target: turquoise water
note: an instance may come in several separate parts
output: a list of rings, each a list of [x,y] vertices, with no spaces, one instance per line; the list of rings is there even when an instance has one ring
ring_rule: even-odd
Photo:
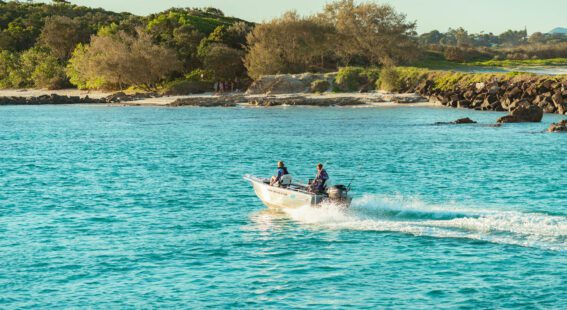
[[[425,107],[367,108],[163,108],[80,106],[0,107],[0,308],[256,308],[377,308],[423,309],[440,308],[517,308],[566,309],[567,301],[567,135],[543,133],[549,123],[562,117],[547,114],[542,124],[513,124],[498,128],[483,125],[494,122],[502,113]],[[281,212],[267,211],[241,176],[247,174],[271,176],[276,160],[284,159],[297,180],[311,178],[316,162],[325,162],[334,181],[347,183],[354,177],[354,206],[346,212],[332,206]],[[468,115],[482,125],[434,126],[435,122],[453,120]]]

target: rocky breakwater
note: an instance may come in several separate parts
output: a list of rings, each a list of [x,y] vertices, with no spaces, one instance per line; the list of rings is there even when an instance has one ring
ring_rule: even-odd
[[[504,78],[494,77],[486,81],[460,85],[447,89],[439,86],[439,82],[435,76],[431,76],[420,82],[414,87],[409,87],[404,91],[414,91],[446,106],[457,108],[464,108],[487,111],[506,111],[513,112],[517,109],[515,121],[521,119],[520,115],[529,110],[533,114],[539,114],[538,110],[547,113],[567,114],[567,79],[545,78],[532,77],[528,78]],[[515,119],[509,118],[512,122]]]

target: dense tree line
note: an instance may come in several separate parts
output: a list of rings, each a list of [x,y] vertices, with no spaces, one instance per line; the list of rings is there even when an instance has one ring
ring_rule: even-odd
[[[535,33],[529,36],[526,31],[510,31],[497,35],[491,33],[471,34],[462,28],[452,29],[444,33],[435,31],[417,35],[415,22],[409,21],[390,6],[368,2],[356,3],[352,0],[337,0],[326,5],[320,13],[304,17],[292,11],[258,25],[225,15],[222,11],[212,8],[197,9],[175,8],[147,16],[139,16],[74,5],[64,0],[57,0],[50,4],[0,0],[0,88],[19,88],[26,87],[49,88],[77,87],[85,89],[122,89],[133,86],[147,89],[174,88],[181,92],[209,90],[214,81],[241,81],[267,74],[335,71],[346,66],[377,67],[411,63],[421,59],[431,51],[450,61],[464,61],[499,58],[508,59],[521,59],[567,57],[567,35]]]
[[[8,2],[0,1],[0,88],[36,87],[41,88],[58,88],[74,86],[89,89],[119,89],[131,86],[154,89],[166,81],[191,79],[226,80],[245,77],[246,73],[243,60],[247,34],[252,30],[253,24],[236,18],[226,17],[222,11],[213,8],[195,9],[173,9],[143,17],[125,13],[117,13],[74,5],[62,0],[47,4],[12,1]]]
[[[508,30],[498,35],[491,33],[477,33],[479,34],[470,33],[462,27],[454,29],[450,29],[444,33],[437,30],[421,34],[418,39],[421,45],[436,45],[459,46],[486,47],[502,47],[507,48],[530,44],[555,44],[567,42],[567,36],[560,33],[549,33],[545,34],[537,31],[529,36],[526,29],[517,31],[513,30]]]
[[[470,33],[461,27],[454,29],[450,29],[444,33],[436,30],[422,34],[418,37],[418,41],[422,50],[436,51],[442,53],[447,60],[460,62],[493,59],[506,59],[521,60],[530,59],[563,58],[567,57],[567,35],[558,33],[545,33],[538,32],[528,35],[527,30],[508,30],[498,35],[491,33],[480,33],[478,34]]]
[[[264,74],[335,70],[340,66],[358,65],[365,66],[402,63],[416,58],[417,44],[415,37],[415,23],[408,22],[403,14],[396,13],[391,6],[371,3],[355,4],[353,0],[341,0],[327,5],[322,13],[313,16],[303,17],[294,12],[285,13],[282,17],[257,26],[248,36],[248,53],[246,57],[246,66],[251,77],[256,77]]]

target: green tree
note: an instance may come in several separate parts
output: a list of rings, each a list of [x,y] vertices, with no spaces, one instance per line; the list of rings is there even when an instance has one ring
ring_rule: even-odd
[[[244,56],[244,52],[242,50],[236,49],[220,43],[214,43],[207,50],[207,52],[204,56],[203,61],[204,69],[213,72],[214,78],[218,80],[231,80],[237,77],[241,77],[245,75],[245,68],[242,60]]]
[[[419,36],[418,40],[421,45],[439,44],[443,38],[444,36],[442,33],[437,30],[435,30],[430,32],[422,34]]]
[[[173,72],[181,70],[181,64],[173,50],[154,44],[150,35],[138,28],[136,35],[131,35],[121,31],[114,35],[94,36],[88,46],[80,45],[74,53],[69,63],[67,71],[72,83],[80,87],[89,88],[105,87],[109,88],[118,87],[122,89],[124,86],[135,85],[150,89],[156,87],[157,83],[168,77]]]
[[[65,86],[67,80],[64,69],[58,59],[45,50],[38,48],[33,48],[21,54],[19,63],[21,75],[20,86],[53,89],[58,89]]]
[[[337,31],[335,51],[346,66],[355,58],[362,58],[367,59],[368,63],[377,65],[384,64],[393,64],[415,59],[418,51],[416,41],[414,40],[416,23],[407,21],[405,15],[397,13],[390,5],[379,5],[371,2],[356,4],[351,0],[340,0],[327,5],[324,12],[320,17],[331,22]]]
[[[506,46],[514,46],[522,44],[526,42],[527,38],[527,31],[525,30],[517,31],[511,30],[509,30],[499,35],[499,39],[501,43],[502,44]]]
[[[248,52],[245,58],[245,64],[250,76],[254,78],[267,74],[288,73],[298,73],[320,69],[325,66],[326,57],[333,54],[333,40],[335,32],[333,26],[320,19],[311,17],[305,18],[300,17],[294,12],[288,12],[282,17],[257,26],[247,35]]]
[[[68,59],[75,48],[77,44],[87,42],[90,36],[89,32],[78,20],[63,16],[54,16],[46,19],[45,25],[40,36],[40,41],[42,45],[50,49],[53,55],[62,60]]]
[[[18,85],[15,85],[13,79],[14,75],[19,69],[19,59],[18,55],[8,51],[4,50],[0,52],[0,88],[9,88],[18,87]]]

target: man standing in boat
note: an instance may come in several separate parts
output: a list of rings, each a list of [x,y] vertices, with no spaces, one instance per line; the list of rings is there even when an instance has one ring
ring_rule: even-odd
[[[325,189],[325,185],[329,178],[329,176],[323,166],[320,162],[317,166],[317,173],[315,178],[309,187],[310,191],[317,193],[323,192]]]
[[[277,173],[276,171],[276,176],[272,176],[271,180],[270,185],[275,185],[279,183],[284,175],[288,175],[289,173],[283,161],[279,161],[277,167],[278,165]]]

